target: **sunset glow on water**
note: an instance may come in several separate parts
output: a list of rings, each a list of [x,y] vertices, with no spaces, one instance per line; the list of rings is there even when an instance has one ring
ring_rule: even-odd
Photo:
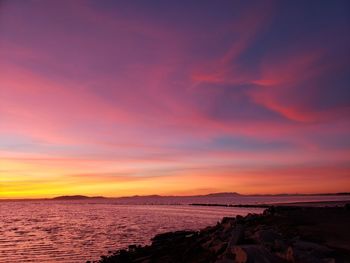
[[[0,263],[25,262],[56,262],[67,263],[84,262],[88,260],[97,260],[102,255],[107,255],[109,251],[125,248],[132,244],[150,244],[150,239],[159,233],[178,230],[198,230],[207,226],[214,225],[224,217],[233,217],[237,215],[245,215],[249,213],[261,213],[263,209],[257,208],[189,206],[190,203],[239,204],[278,203],[287,203],[305,201],[313,202],[318,201],[335,201],[350,200],[350,196],[284,196],[280,197],[272,197],[198,198],[148,198],[122,200],[112,199],[74,201],[55,201],[51,200],[41,201],[0,201]]]
[[[74,202],[41,201],[29,202],[0,202],[0,263],[25,262],[51,262],[80,263],[90,260],[96,260],[111,251],[122,248],[126,248],[131,244],[149,244],[152,237],[156,234],[169,231],[189,229],[198,229],[215,224],[225,216],[245,215],[249,212],[259,212],[263,209],[251,208],[194,207],[175,205],[177,206],[120,205],[104,203]]]

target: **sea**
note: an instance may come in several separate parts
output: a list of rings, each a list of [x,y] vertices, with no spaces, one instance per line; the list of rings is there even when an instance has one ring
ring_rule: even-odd
[[[154,235],[170,231],[183,230],[198,230],[207,226],[214,225],[224,217],[233,217],[237,215],[246,215],[250,213],[261,213],[263,208],[255,208],[208,206],[192,206],[191,203],[219,204],[257,204],[326,201],[337,201],[350,200],[350,196],[281,196],[277,197],[261,196],[254,197],[235,197],[187,198],[165,198],[151,197],[147,199],[137,198],[118,199],[68,200],[16,200],[8,201],[0,200],[0,263],[29,262],[53,262],[72,263],[98,260],[101,255],[106,255],[118,249],[126,248],[132,244],[146,245],[151,243],[151,239]]]

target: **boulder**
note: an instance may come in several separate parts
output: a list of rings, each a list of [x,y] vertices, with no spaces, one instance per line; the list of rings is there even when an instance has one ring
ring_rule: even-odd
[[[232,259],[219,259],[214,262],[216,263],[234,263],[236,262]]]
[[[245,245],[243,246],[236,246],[232,248],[232,253],[234,254],[235,258],[235,263],[281,263],[285,261],[270,252],[267,249],[260,245]]]
[[[283,238],[281,234],[272,229],[262,229],[264,230],[259,230],[255,232],[253,236],[253,240],[257,243],[261,244],[270,249],[276,252],[286,252],[287,248],[288,248],[287,244]]]
[[[238,244],[243,240],[244,236],[244,226],[240,224],[237,224],[233,229],[231,233],[231,237],[228,244],[228,247],[232,247]]]
[[[260,230],[256,232],[255,231],[254,238],[258,243],[267,244],[274,244],[276,240],[281,240],[283,239],[281,235],[272,229],[268,229],[264,230]]]
[[[325,246],[311,242],[299,240],[293,244],[293,247],[302,250],[312,252],[313,254],[317,254],[321,256],[326,256],[331,254],[332,252],[333,251],[329,248]]]
[[[331,257],[332,253],[332,250],[324,246],[315,243],[303,241],[298,241],[293,244],[293,246],[289,246],[286,253],[286,260],[290,262],[310,263],[327,262],[332,262],[335,260]]]

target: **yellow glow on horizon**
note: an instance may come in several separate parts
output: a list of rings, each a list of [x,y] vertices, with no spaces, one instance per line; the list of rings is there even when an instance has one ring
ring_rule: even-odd
[[[252,170],[208,169],[181,171],[163,175],[140,175],[135,169],[135,174],[129,174],[131,164],[119,168],[120,173],[126,168],[125,174],[109,172],[119,167],[115,164],[107,165],[107,170],[102,170],[103,164],[94,164],[94,169],[85,168],[82,163],[77,164],[70,162],[54,162],[38,161],[32,162],[12,159],[0,161],[1,168],[0,173],[0,198],[48,198],[63,195],[79,195],[115,197],[135,195],[149,195],[153,194],[168,195],[186,195],[205,194],[213,192],[238,192],[244,194],[253,194],[257,193],[268,194],[289,192],[294,193],[296,188],[300,192],[309,193],[340,191],[349,183],[348,173],[347,169],[303,169],[295,170],[291,169],[279,170]],[[326,177],[337,172],[339,180],[333,183],[325,180],[316,186],[310,184],[315,178]],[[301,177],[305,184],[300,186]]]

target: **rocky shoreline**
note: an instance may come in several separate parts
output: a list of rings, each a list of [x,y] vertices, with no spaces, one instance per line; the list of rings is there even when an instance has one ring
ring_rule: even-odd
[[[340,207],[313,207],[287,206],[269,207],[261,215],[251,214],[244,217],[240,216],[233,218],[224,218],[216,225],[197,231],[182,231],[172,232],[156,235],[152,240],[152,244],[144,247],[132,245],[127,249],[117,251],[110,255],[101,257],[100,263],[127,263],[131,262],[140,263],[185,263],[189,262],[198,263],[227,263],[231,262],[242,263],[288,262],[303,263],[343,263],[350,262],[350,204]]]

